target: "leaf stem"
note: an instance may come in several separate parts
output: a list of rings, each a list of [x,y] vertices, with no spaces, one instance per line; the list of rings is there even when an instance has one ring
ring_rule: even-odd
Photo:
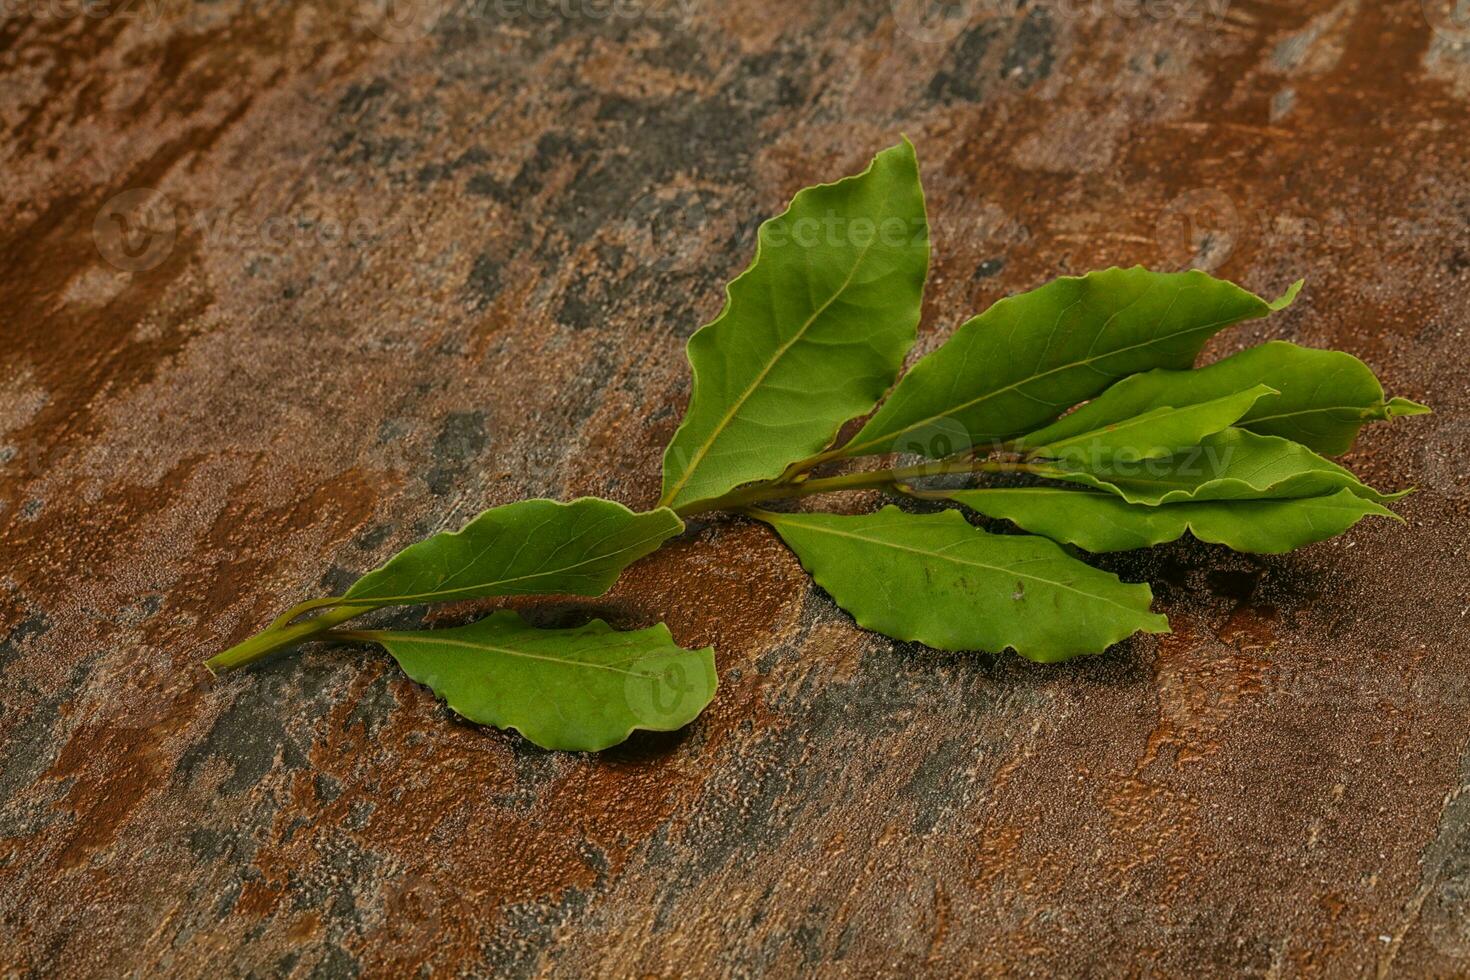
[[[277,652],[323,633],[335,626],[366,613],[369,609],[349,606],[330,610],[307,621],[267,629],[208,660],[205,664],[213,674],[217,675],[255,663]]]
[[[717,498],[692,503],[676,511],[682,518],[720,510],[741,510],[757,504],[775,500],[800,498],[826,493],[873,489],[889,489],[912,480],[935,476],[976,473],[1031,473],[1036,468],[1024,463],[1001,461],[981,461],[966,458],[944,460],[905,468],[859,472],[817,479],[805,479],[800,482],[775,480],[740,488]]]
[[[720,510],[742,511],[763,503],[827,493],[875,489],[912,492],[909,481],[944,475],[979,473],[1034,473],[1039,468],[1023,462],[993,460],[977,461],[969,453],[910,467],[849,473],[814,479],[808,476],[816,461],[838,457],[832,451],[793,468],[779,478],[739,488],[714,499],[693,502],[675,510],[682,518]],[[330,597],[302,602],[283,613],[267,629],[206,661],[206,666],[216,675],[253,664],[296,644],[312,639],[358,642],[377,642],[372,631],[336,631],[332,628],[383,606],[381,602]],[[319,615],[298,622],[299,618],[314,611]]]
[[[334,630],[321,637],[322,641],[329,641],[359,643],[381,643],[381,638],[388,634],[382,631],[360,630]]]

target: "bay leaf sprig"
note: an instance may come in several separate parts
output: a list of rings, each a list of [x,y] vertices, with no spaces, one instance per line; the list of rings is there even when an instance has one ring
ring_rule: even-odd
[[[1388,506],[1408,491],[1379,492],[1330,458],[1348,453],[1365,424],[1429,412],[1415,401],[1388,397],[1369,367],[1349,354],[1272,341],[1197,367],[1205,343],[1230,326],[1288,310],[1303,287],[1298,281],[1273,301],[1203,272],[1115,268],[1062,278],[999,302],[961,324],[943,345],[902,372],[916,333],[931,254],[925,200],[914,148],[904,139],[856,175],[800,191],[782,214],[761,225],[753,263],[729,285],[723,312],[688,341],[693,388],[687,411],[664,454],[662,499],[647,513],[597,498],[522,501],[487,510],[462,529],[413,544],[343,593],[294,605],[261,632],[207,661],[216,673],[242,667],[308,640],[376,644],[469,721],[514,730],[546,749],[600,750],[639,730],[670,731],[692,722],[716,695],[714,650],[679,647],[665,626],[619,632],[598,619],[570,629],[540,629],[506,609],[462,627],[411,632],[364,628],[352,622],[383,608],[512,596],[605,594],[625,568],[684,531],[687,520],[727,513],[766,524],[783,540],[832,600],[866,629],[940,649],[1015,653],[1044,664],[1096,653],[1131,636],[1169,631],[1146,583],[1131,583],[1087,563],[1082,555],[1150,547],[1186,536],[1249,553],[1279,554],[1347,532],[1366,517],[1396,518]],[[908,504],[853,515],[806,509],[797,501],[856,490],[880,491]],[[888,457],[875,468],[852,468],[867,457]]]

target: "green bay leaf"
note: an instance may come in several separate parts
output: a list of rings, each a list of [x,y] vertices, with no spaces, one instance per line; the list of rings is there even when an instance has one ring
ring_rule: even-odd
[[[1225,430],[1249,412],[1259,400],[1274,393],[1274,389],[1259,384],[1252,388],[1210,400],[1178,406],[1167,404],[1122,419],[1102,422],[1067,435],[1042,442],[1028,451],[1028,456],[1075,461],[1126,459],[1143,460],[1175,455],[1199,444],[1206,437]]]
[[[638,514],[618,503],[598,498],[583,498],[567,503],[541,499],[526,500],[487,510],[457,532],[439,534],[408,547],[378,569],[362,577],[344,596],[311,605],[348,607],[343,612],[386,606],[421,604],[510,595],[559,594],[594,596],[606,592],[626,566],[656,550],[663,542],[682,531],[684,523],[668,508]]]
[[[1360,429],[1371,421],[1427,413],[1426,407],[1402,398],[1385,401],[1383,389],[1371,370],[1360,360],[1345,352],[1309,349],[1276,340],[1244,351],[1203,368],[1182,371],[1156,370],[1128,377],[1067,416],[1019,441],[1021,447],[1039,446],[1133,418],[1164,406],[1181,407],[1195,405],[1263,385],[1275,392],[1258,400],[1241,418],[1237,426],[1262,434],[1285,437],[1326,455],[1339,455],[1350,450]]]
[[[676,646],[666,626],[618,633],[599,619],[575,629],[536,629],[525,623],[516,612],[503,611],[460,628],[417,632],[363,632],[343,635],[383,645],[412,679],[431,688],[458,714],[475,723],[516,730],[536,745],[553,750],[598,751],[623,742],[634,730],[673,731],[691,722],[712,701],[717,685],[713,648],[689,650]]]
[[[1191,366],[1206,341],[1224,327],[1287,307],[1302,285],[1298,282],[1281,299],[1270,303],[1228,282],[1215,279],[1202,272],[1159,273],[1140,268],[1115,268],[1078,277],[1064,277],[1027,293],[1004,299],[960,327],[943,346],[915,364],[881,408],[842,451],[847,457],[896,451],[945,456],[964,442],[974,447],[1020,435],[1050,421],[1064,410],[1096,395],[1121,377],[1156,368],[1182,369]]]
[[[915,516],[891,506],[868,516],[756,512],[752,515],[772,526],[822,587],[863,626],[897,639],[921,642],[937,649],[1000,652],[1007,648],[1038,662],[1054,662],[1101,651],[1138,631],[1167,633],[1167,618],[1150,612],[1152,593],[1146,584],[1127,584],[1068,555],[1056,544],[1041,537],[991,534],[969,525],[957,511]]]
[[[1400,498],[1405,494],[1383,494],[1363,484],[1352,472],[1289,440],[1232,428],[1205,438],[1198,447],[1173,456],[1141,461],[1096,460],[1081,464],[1069,460],[1031,465],[1030,472],[1037,476],[1085,485],[1116,494],[1131,503],[1153,506],[1191,501],[1304,498],[1329,495],[1345,488],[1364,498],[1381,503]]]
[[[1108,493],[1047,487],[985,489],[922,495],[928,498],[943,496],[988,517],[1008,520],[1024,530],[1097,553],[1140,549],[1180,539],[1187,531],[1203,542],[1224,545],[1242,553],[1280,554],[1342,534],[1367,516],[1396,517],[1390,510],[1347,489],[1327,496],[1281,500],[1247,500],[1180,503],[1157,506],[1133,504]]]
[[[687,347],[694,380],[687,414],[665,453],[663,505],[683,510],[749,482],[778,477],[789,465],[825,449],[843,423],[869,410],[893,381],[915,336],[930,251],[925,206],[913,147],[906,141],[879,154],[863,174],[798,192],[785,213],[761,225],[756,260],[728,287],[726,307],[717,319],[694,334]]]

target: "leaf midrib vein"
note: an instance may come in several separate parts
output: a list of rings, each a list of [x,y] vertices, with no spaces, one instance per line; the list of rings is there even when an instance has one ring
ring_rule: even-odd
[[[859,254],[845,280],[819,308],[815,310],[789,340],[778,349],[747,388],[733,404],[692,457],[682,476],[664,496],[664,506],[672,503],[687,485],[700,464],[712,448],[714,443],[725,430],[738,412],[789,350],[802,339],[813,323],[831,307],[850,286],[872,249],[874,242],[870,241]]]
[[[660,540],[667,536],[661,531],[611,551],[595,555],[568,565],[527,574],[492,580],[451,590],[437,590],[393,596],[375,597],[365,596],[340,602],[338,606],[369,605],[390,605],[409,600],[449,596],[547,576],[569,573],[578,568],[634,550],[651,541]]]
[[[1235,317],[1222,320],[1148,340],[1144,342],[1114,349],[1104,353],[1070,362],[1038,374],[1033,374],[1004,387],[993,390],[943,412],[923,418],[905,427],[862,442],[849,445],[844,450],[846,456],[882,442],[896,438],[937,420],[953,417],[959,413],[1000,395],[1050,375],[1075,368],[1089,366],[1094,362],[1191,334],[1223,326],[1236,321]]]
[[[646,676],[635,671],[623,670],[613,666],[530,653],[512,648],[496,646],[492,644],[438,638],[430,636],[410,639],[398,638],[398,642],[423,643],[467,649],[479,652],[499,653],[508,656],[553,663],[565,666],[601,670],[628,676],[642,677]],[[393,638],[384,635],[383,639],[393,642]],[[661,655],[652,652],[649,657]]]
[[[1138,611],[1104,596],[1082,590],[1051,579],[981,562],[950,557],[938,552],[904,546],[885,540],[837,530],[817,524],[808,523],[800,520],[790,521],[788,514],[787,521],[807,529],[835,536],[848,538],[954,563],[995,571],[1004,575],[1027,579],[1077,594],[1081,596],[1111,605],[1135,615]],[[967,542],[955,542],[957,546]]]

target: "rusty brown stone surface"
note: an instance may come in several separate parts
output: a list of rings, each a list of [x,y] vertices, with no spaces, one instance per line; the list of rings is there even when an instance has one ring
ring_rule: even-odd
[[[1449,975],[1470,973],[1470,478],[1470,365],[1470,31],[1441,0],[960,3],[953,21],[916,20],[910,2],[622,3],[469,5],[390,29],[346,3],[72,4],[10,3],[0,21],[0,702],[0,976],[799,975]],[[903,131],[919,145],[937,247],[918,354],[979,307],[1055,276],[1113,264],[1201,265],[1266,293],[1305,275],[1309,289],[1291,312],[1222,336],[1213,355],[1275,337],[1358,352],[1397,394],[1432,402],[1439,414],[1368,432],[1349,462],[1379,484],[1420,486],[1402,514],[1291,556],[1254,560],[1190,542],[1109,561],[1126,578],[1151,581],[1177,632],[1063,667],[929,651],[857,630],[765,530],[735,521],[707,522],[633,569],[604,600],[521,604],[546,623],[595,611],[622,627],[667,620],[680,642],[717,646],[722,689],[707,715],[680,735],[643,737],[601,757],[555,754],[458,722],[379,653],[325,647],[213,682],[199,663],[295,601],[339,586],[421,536],[518,497],[604,494],[638,507],[657,499],[659,454],[688,397],[682,346],[749,258],[754,223],[803,185],[853,171]]]

